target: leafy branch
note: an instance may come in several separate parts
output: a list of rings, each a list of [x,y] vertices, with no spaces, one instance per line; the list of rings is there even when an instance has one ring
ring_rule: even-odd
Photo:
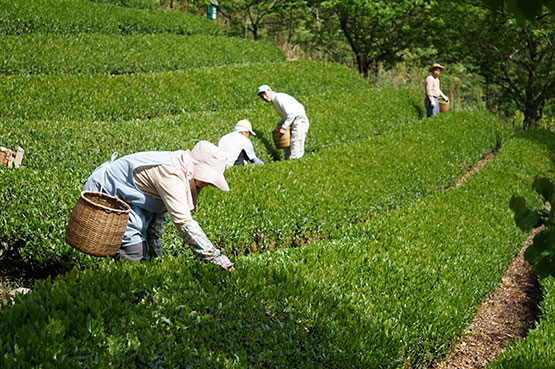
[[[540,278],[544,278],[550,275],[555,277],[555,211],[554,207],[555,201],[555,184],[547,178],[541,177],[536,177],[533,183],[533,189],[544,198],[547,207],[542,209],[531,209],[527,207],[524,198],[513,195],[510,201],[510,207],[515,213],[514,218],[517,226],[524,231],[529,231],[534,228],[544,226],[545,228],[534,236],[533,244],[528,247],[524,255],[525,260],[534,268]]]

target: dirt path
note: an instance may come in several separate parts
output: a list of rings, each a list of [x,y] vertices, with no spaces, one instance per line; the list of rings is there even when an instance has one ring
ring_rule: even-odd
[[[542,229],[536,229],[528,238],[519,254],[508,268],[504,276],[494,291],[480,305],[472,322],[455,347],[442,361],[433,365],[431,369],[469,369],[482,368],[499,354],[507,344],[525,337],[528,331],[534,324],[539,313],[538,305],[542,297],[536,274],[525,260],[523,256],[526,249],[532,242],[534,236]],[[477,165],[460,178],[454,188],[465,182],[470,175],[482,169],[485,164],[496,156],[498,150],[495,150],[477,163]]]
[[[450,354],[440,363],[431,368],[436,369],[445,369],[450,368],[465,369],[484,368],[485,364],[495,358],[502,349],[509,343],[525,337],[528,331],[534,324],[539,312],[538,305],[542,298],[536,274],[530,267],[523,257],[524,251],[532,242],[533,237],[540,229],[536,229],[527,241],[519,254],[509,267],[506,273],[493,293],[482,302],[473,321]]]

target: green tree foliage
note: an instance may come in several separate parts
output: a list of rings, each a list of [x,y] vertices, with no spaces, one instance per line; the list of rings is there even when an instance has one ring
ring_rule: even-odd
[[[367,78],[380,62],[390,66],[400,60],[399,51],[412,47],[421,36],[426,14],[430,7],[428,1],[418,0],[404,1],[400,0],[390,1],[348,0],[322,0],[314,3],[320,7],[327,22],[332,23],[337,22],[353,52],[359,72]]]
[[[529,209],[524,198],[519,196],[513,196],[510,202],[510,206],[514,213],[514,218],[516,223],[519,228],[525,231],[529,231],[536,227],[544,226],[545,228],[534,236],[533,244],[529,246],[525,252],[524,257],[534,268],[540,277],[555,276],[555,184],[547,178],[541,177],[537,177],[532,186],[535,191],[542,196],[544,202],[548,204],[547,208],[539,209]]]
[[[290,40],[292,34],[306,14],[306,0],[236,0],[232,1],[221,2],[219,9],[226,23],[233,33],[242,35],[246,38],[252,36],[255,40],[260,38],[262,32],[271,33],[278,31],[285,30],[288,34],[287,38]]]
[[[553,97],[555,90],[555,43],[555,21],[552,14],[546,11],[534,19],[518,21],[507,9],[490,10],[484,6],[464,4],[443,1],[438,4],[441,16],[435,20],[435,29],[441,29],[433,43],[441,55],[452,61],[463,61],[484,77],[488,106],[492,109],[503,111],[509,115],[518,110],[524,113],[524,128],[533,128],[542,119],[546,106],[552,105],[555,101]]]
[[[555,12],[555,0],[528,0],[524,1],[520,0],[482,0],[490,9],[495,10],[509,11],[521,21],[525,19],[532,20],[542,14],[544,10],[544,7],[548,8],[551,12]]]

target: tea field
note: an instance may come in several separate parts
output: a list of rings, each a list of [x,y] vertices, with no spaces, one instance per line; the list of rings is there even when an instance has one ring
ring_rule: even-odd
[[[493,290],[527,237],[515,225],[508,201],[515,193],[538,205],[539,199],[531,187],[535,175],[555,177],[555,134],[542,130],[514,133],[501,119],[482,111],[450,112],[426,120],[421,91],[372,88],[354,71],[338,64],[309,61],[291,62],[272,44],[226,37],[213,23],[198,17],[159,10],[148,0],[119,1],[49,0],[11,2],[0,0],[0,146],[26,149],[23,165],[18,170],[0,166],[0,265],[15,261],[43,277],[35,282],[30,293],[0,307],[0,367],[243,368],[424,368],[441,359],[465,332],[480,302]],[[215,143],[241,119],[250,119],[258,136],[251,138],[256,152],[266,165],[228,168],[225,173],[231,190],[228,194],[209,187],[201,193],[195,218],[210,238],[236,265],[231,276],[197,260],[181,242],[173,225],[166,225],[163,257],[144,263],[119,263],[82,254],[64,243],[65,226],[88,174],[117,151],[120,156],[139,151],[188,149],[201,139]],[[263,82],[294,96],[304,105],[311,123],[304,158],[285,162],[272,142],[271,132],[278,118],[270,104],[264,104],[254,93]],[[511,344],[490,367],[495,368],[549,368],[555,360],[553,279],[540,280],[544,296],[539,320],[526,339]],[[459,187],[452,186],[477,161],[498,148],[496,157]]]

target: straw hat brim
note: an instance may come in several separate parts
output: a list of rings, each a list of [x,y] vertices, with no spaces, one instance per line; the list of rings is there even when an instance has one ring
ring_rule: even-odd
[[[437,68],[441,70],[442,72],[445,68],[441,65],[436,63],[437,64],[433,64],[429,69],[430,73],[431,72],[435,69]]]

